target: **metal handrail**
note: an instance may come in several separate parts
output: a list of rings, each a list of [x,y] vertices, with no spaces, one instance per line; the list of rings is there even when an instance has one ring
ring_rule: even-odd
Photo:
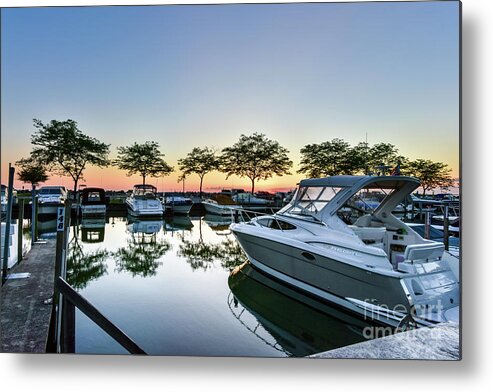
[[[63,306],[68,306],[69,304],[76,307],[90,319],[127,350],[131,354],[147,355],[147,353],[140,347],[127,335],[107,318],[82,296],[69,285],[62,277],[58,277],[56,284],[59,291],[63,296],[64,301]]]

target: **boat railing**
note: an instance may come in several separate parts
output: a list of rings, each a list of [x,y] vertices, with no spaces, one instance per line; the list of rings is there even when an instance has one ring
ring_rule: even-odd
[[[260,211],[248,210],[243,208],[239,209],[231,209],[232,220],[236,223],[244,222],[248,222],[257,217],[262,216],[269,216],[275,223],[280,231],[284,231],[282,226],[280,222],[275,215],[276,213],[271,206],[264,211]]]

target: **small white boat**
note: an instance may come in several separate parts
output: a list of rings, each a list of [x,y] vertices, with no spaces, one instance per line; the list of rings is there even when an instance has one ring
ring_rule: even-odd
[[[92,217],[101,216],[105,216],[106,212],[106,198],[104,189],[100,188],[86,188],[82,190],[81,197],[80,205],[81,215],[84,217],[94,216]]]
[[[151,217],[162,216],[164,211],[163,206],[159,199],[157,198],[156,194],[157,188],[151,185],[139,184],[140,185],[135,185],[132,193],[126,200],[129,214],[139,217]]]
[[[189,198],[180,196],[169,196],[164,199],[164,207],[166,213],[177,214],[181,214],[188,215],[193,205],[193,201]]]
[[[67,198],[67,189],[63,186],[44,186],[39,189],[38,194],[38,215],[56,215],[59,207],[64,204]]]
[[[208,200],[202,201],[202,203],[207,213],[218,215],[231,215],[235,212],[233,211],[242,209],[241,205],[231,204],[219,204],[216,200],[210,199],[206,199]]]

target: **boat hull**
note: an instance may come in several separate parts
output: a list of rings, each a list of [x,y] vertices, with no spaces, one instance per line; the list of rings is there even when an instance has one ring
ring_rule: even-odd
[[[40,203],[38,206],[38,215],[42,215],[46,216],[51,215],[56,216],[58,211],[58,207],[63,207],[63,204],[57,203]]]
[[[235,210],[237,210],[241,208],[241,207],[234,205],[220,205],[206,202],[202,202],[203,205],[207,213],[224,216],[229,216],[233,214]]]
[[[82,205],[80,206],[81,214],[84,217],[96,217],[105,216],[106,214],[106,205]]]
[[[165,207],[165,211],[166,213],[175,214],[188,215],[192,207],[192,204],[185,204],[183,205],[166,205]]]
[[[401,311],[409,311],[411,305],[403,289],[399,276],[385,275],[376,273],[312,252],[313,260],[308,260],[303,254],[307,254],[306,249],[298,248],[267,239],[238,232],[233,230],[242,247],[253,265],[285,281],[290,277],[289,283],[294,284],[313,294],[320,296],[320,291],[329,295],[322,294],[322,297],[326,299],[336,296],[340,298],[353,298],[387,307],[391,309],[400,307]]]
[[[146,218],[163,217],[163,207],[159,202],[159,206],[155,207],[147,207],[144,205],[136,205],[132,203],[127,200],[126,202],[128,209],[128,213],[133,216],[142,218]]]

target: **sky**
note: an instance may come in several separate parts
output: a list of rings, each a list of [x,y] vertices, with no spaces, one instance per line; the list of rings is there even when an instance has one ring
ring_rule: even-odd
[[[353,145],[367,138],[370,145],[382,142],[395,144],[401,155],[448,163],[454,177],[459,176],[459,2],[447,2],[194,5],[18,8],[2,8],[1,16],[1,182],[7,183],[8,164],[28,156],[32,148],[33,117],[42,121],[74,119],[83,132],[111,145],[111,158],[116,158],[116,147],[151,140],[159,142],[165,160],[176,169],[171,176],[148,180],[162,191],[181,190],[177,160],[196,147],[208,146],[220,150],[235,143],[241,134],[263,133],[287,148],[294,165],[289,175],[258,182],[257,190],[284,190],[294,188],[303,175],[297,173],[301,147],[341,137]],[[111,189],[129,189],[141,179],[114,168],[90,168],[85,171],[83,184]],[[249,187],[249,180],[213,172],[205,177],[204,190]],[[52,176],[46,184],[72,186],[72,180],[66,177]],[[191,176],[185,183],[185,190],[198,190],[199,176]],[[16,180],[15,187],[28,186]]]

